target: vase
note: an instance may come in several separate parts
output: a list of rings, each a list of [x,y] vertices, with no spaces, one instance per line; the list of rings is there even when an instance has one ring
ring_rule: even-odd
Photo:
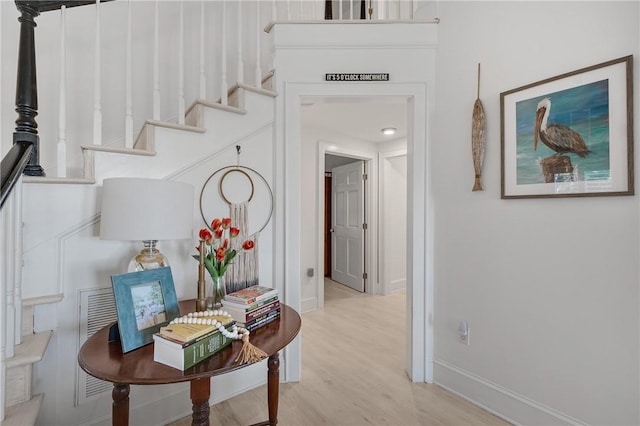
[[[224,276],[219,276],[217,277],[211,277],[213,282],[211,287],[211,291],[209,299],[211,309],[221,309],[223,301],[226,294],[226,288],[225,283]]]

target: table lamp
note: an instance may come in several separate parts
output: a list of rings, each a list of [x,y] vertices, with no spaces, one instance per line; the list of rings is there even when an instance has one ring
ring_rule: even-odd
[[[189,184],[158,179],[140,178],[107,178],[103,182],[100,235],[101,239],[112,240],[138,240],[143,242],[144,249],[129,262],[128,271],[132,272],[169,266],[168,260],[156,247],[157,240],[192,239],[194,187]]]

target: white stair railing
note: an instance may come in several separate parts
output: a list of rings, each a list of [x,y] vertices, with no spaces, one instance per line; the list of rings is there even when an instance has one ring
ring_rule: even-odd
[[[177,120],[179,124],[185,124],[185,105],[184,82],[185,84],[184,73],[185,60],[184,49],[184,40],[185,36],[184,23],[184,1],[180,1],[179,26],[178,58],[178,97]]]
[[[238,2],[237,19],[237,79],[238,83],[244,83],[244,69],[243,46],[243,40],[242,35],[244,27],[243,28],[242,2],[240,1]]]
[[[261,88],[264,73],[273,69],[266,41],[268,36],[264,31],[270,21],[295,20],[305,22],[324,19],[325,0],[230,0],[218,1],[200,0],[199,7],[190,7],[191,1],[180,0],[178,15],[175,2],[128,0],[127,7],[119,7],[117,2],[102,3],[98,0],[95,5],[95,29],[93,91],[93,144],[103,144],[103,138],[110,137],[104,144],[133,148],[136,133],[148,118],[184,123],[186,102],[196,100],[186,98],[220,99],[222,104],[228,104],[227,91],[233,84],[246,82]],[[59,34],[55,35],[38,33],[37,37],[60,37],[60,68],[59,97],[58,141],[55,159],[58,177],[67,177],[71,170],[79,171],[82,164],[66,164],[77,160],[77,155],[68,155],[79,149],[80,141],[71,142],[67,137],[75,135],[74,123],[67,123],[67,79],[73,70],[73,64],[78,62],[77,52],[67,52],[68,47],[77,45],[70,39],[72,24],[66,21],[72,16],[63,9],[60,16]],[[374,10],[373,19],[397,20],[413,18],[418,0],[375,0],[366,4]],[[124,99],[119,103],[124,121],[124,132],[119,138],[112,123],[103,123],[104,109],[114,93],[124,93]],[[339,0],[334,2],[333,19],[359,20],[360,3],[352,0]],[[102,60],[102,49],[106,52],[122,52],[123,78],[118,78],[119,70],[114,72],[111,57],[108,62]],[[121,34],[126,31],[126,45],[114,46],[120,40],[115,38],[113,31],[101,31],[101,27],[110,28],[115,25],[122,26]],[[109,76],[109,94],[102,99],[102,73]],[[149,29],[131,23],[152,16],[153,22]],[[194,56],[187,53],[193,51],[185,43],[199,42],[199,49]],[[177,76],[177,83],[167,83],[167,76]],[[233,75],[229,74],[229,61],[236,66]],[[113,88],[120,80],[124,87],[119,90]],[[221,23],[214,26],[210,22],[217,22],[222,15]],[[150,75],[146,78],[141,74],[145,69]],[[177,40],[177,46],[164,40]],[[134,95],[150,100],[135,100]],[[106,15],[104,7],[113,8]],[[106,18],[115,22],[102,22]],[[83,58],[90,52],[83,52]],[[112,110],[107,117],[113,117]],[[138,52],[150,52],[146,55]]]
[[[220,77],[221,83],[220,89],[221,91],[221,105],[228,105],[228,93],[227,70],[227,51],[226,47],[227,45],[226,22],[227,18],[226,7],[226,0],[221,0],[222,10],[221,33],[221,79]]]
[[[125,105],[125,148],[133,148],[133,96],[132,92],[133,88],[133,79],[132,36],[131,0],[128,0],[127,15],[127,28],[126,51],[126,59],[125,94],[126,98]]]
[[[97,145],[102,145],[102,119],[101,70],[101,29],[100,0],[96,0],[95,9],[96,13],[95,26],[95,41],[94,64],[94,111],[93,134],[93,143]]]
[[[66,6],[61,6],[60,23],[60,56],[59,79],[59,111],[57,153],[57,177],[66,177],[67,170],[66,157]]]
[[[153,113],[152,118],[155,120],[160,120],[161,116],[160,93],[160,79],[159,72],[160,68],[159,61],[159,42],[160,44],[159,35],[159,0],[155,0],[154,5],[154,18],[153,65]]]
[[[200,44],[199,67],[200,71],[199,90],[199,95],[200,99],[206,99],[206,87],[207,81],[205,63],[205,4],[204,0],[201,0],[200,9]]]
[[[0,421],[4,420],[6,412],[6,360],[14,356],[15,346],[21,343],[22,289],[21,271],[22,267],[22,228],[21,224],[22,212],[22,178],[20,178],[15,185],[11,193],[0,210],[0,318],[4,319],[0,323]]]

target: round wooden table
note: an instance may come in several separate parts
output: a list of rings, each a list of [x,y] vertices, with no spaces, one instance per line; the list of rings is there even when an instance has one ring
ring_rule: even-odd
[[[182,371],[154,361],[153,357],[154,348],[152,343],[127,353],[123,355],[120,342],[108,342],[109,325],[94,334],[83,344],[78,356],[78,361],[81,368],[90,375],[114,383],[112,414],[112,425],[128,425],[129,415],[129,385],[146,385],[190,382],[190,396],[193,404],[192,425],[209,425],[209,417],[210,377],[230,372],[247,366],[247,364],[239,365],[235,361],[242,347],[242,341],[235,341],[229,346],[198,364],[186,370]],[[275,426],[277,422],[279,375],[279,351],[288,345],[297,335],[301,326],[301,318],[295,310],[285,304],[281,304],[281,313],[278,319],[250,333],[250,342],[268,354],[268,402],[269,420],[258,424]],[[180,301],[181,314],[195,311],[195,300]]]

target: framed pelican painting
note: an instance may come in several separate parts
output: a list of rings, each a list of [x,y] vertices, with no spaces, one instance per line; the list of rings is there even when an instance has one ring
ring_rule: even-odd
[[[501,197],[505,199],[516,198],[633,195],[633,119],[632,56],[628,56],[557,76],[501,93]]]

